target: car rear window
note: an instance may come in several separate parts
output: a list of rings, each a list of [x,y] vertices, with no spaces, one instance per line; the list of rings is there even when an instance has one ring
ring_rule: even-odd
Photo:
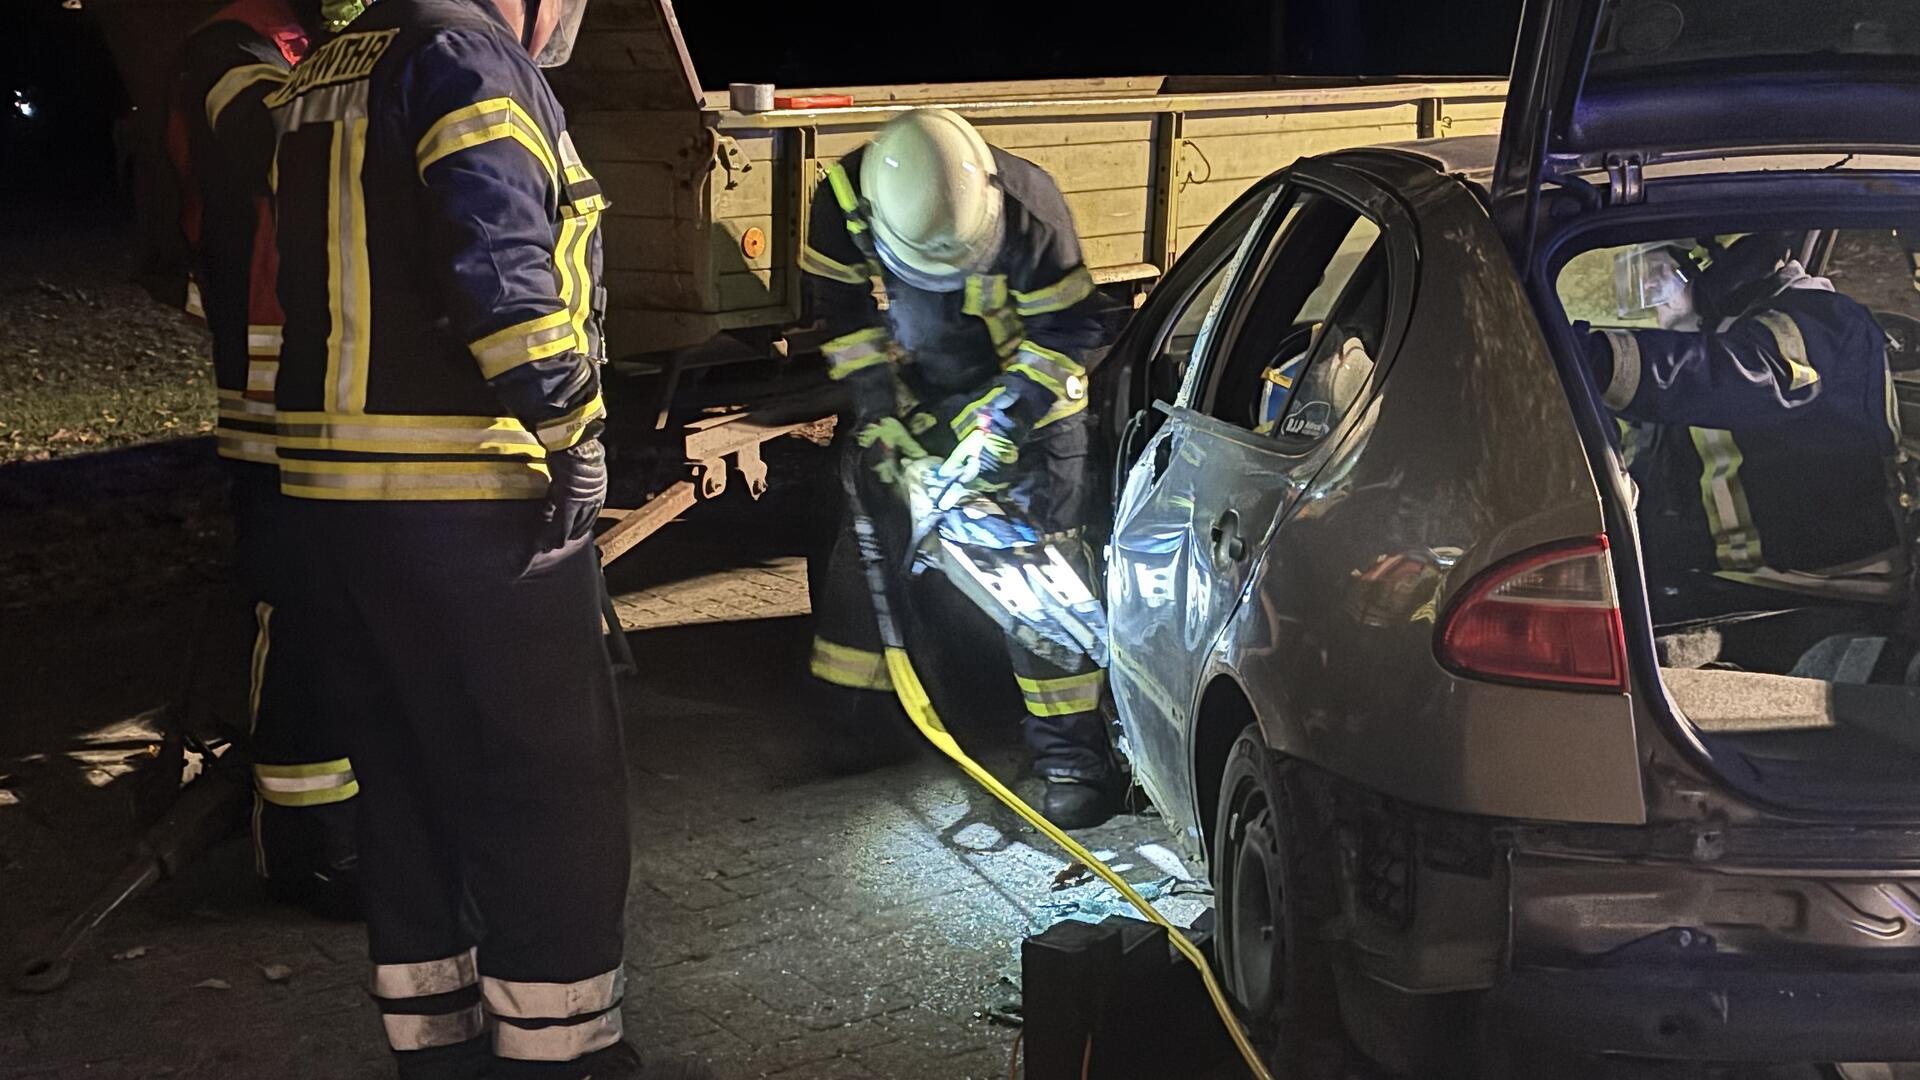
[[[1877,67],[1911,63],[1920,53],[1920,5],[1897,4],[1880,0],[1772,0],[1758,4],[1747,0],[1630,0],[1613,6],[1602,24],[1590,72],[1595,77],[1629,76],[1649,69],[1706,64],[1735,70],[1743,60],[1775,69],[1798,60],[1826,69],[1855,66]]]

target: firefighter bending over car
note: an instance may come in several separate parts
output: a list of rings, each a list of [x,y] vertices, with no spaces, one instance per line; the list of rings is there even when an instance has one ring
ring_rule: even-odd
[[[195,29],[183,47],[168,120],[168,151],[180,180],[181,222],[189,264],[184,306],[205,319],[210,333],[218,398],[216,447],[229,475],[238,575],[257,619],[249,698],[250,747],[255,783],[254,833],[256,870],[276,893],[325,915],[346,916],[359,906],[353,835],[358,784],[338,731],[301,709],[311,689],[314,642],[296,612],[288,610],[283,506],[276,466],[274,379],[279,357],[282,319],[274,291],[276,259],[269,177],[276,133],[263,99],[286,83],[291,67],[305,55],[327,16],[340,16],[337,0],[324,13],[318,0],[236,0]]]
[[[280,476],[300,584],[296,600],[325,642],[314,704],[326,721],[344,725],[362,792],[360,846],[374,996],[402,1076],[614,1078],[646,1074],[622,1033],[624,907],[630,862],[625,753],[598,605],[602,583],[591,530],[603,498],[601,220],[608,201],[575,152],[562,112],[540,69],[566,59],[586,0],[381,0],[332,41],[313,52],[267,100],[281,133],[276,162],[284,342],[276,383]]]
[[[1882,621],[1907,601],[1908,566],[1897,507],[1898,421],[1883,332],[1867,309],[1805,270],[1782,233],[1751,234],[1714,253],[1704,268],[1692,244],[1644,245],[1617,256],[1616,283],[1621,313],[1654,312],[1662,329],[1603,329],[1588,334],[1586,355],[1606,405],[1622,418],[1622,453],[1639,491],[1637,516],[1655,623],[1666,624],[1819,604],[1850,607],[1869,621]]]
[[[863,455],[882,482],[901,478],[902,454],[933,454],[933,475],[957,492],[986,495],[1031,523],[1083,583],[1092,580],[1082,541],[1088,437],[1086,351],[1099,342],[1094,289],[1064,197],[1044,170],[989,145],[964,119],[946,110],[921,108],[894,119],[868,144],[833,166],[815,194],[801,268],[811,276],[813,310],[830,338],[822,347],[830,376],[848,386],[856,437],[846,451]],[[1091,657],[1035,652],[1008,636],[1012,663],[1026,703],[1025,733],[1036,771],[1046,782],[1044,812],[1063,827],[1090,827],[1112,814],[1122,785],[1100,708],[1105,674]],[[810,670],[831,687],[828,715],[840,766],[850,770],[877,764],[905,747],[855,542],[843,528],[828,565],[824,595],[816,596],[817,628]]]

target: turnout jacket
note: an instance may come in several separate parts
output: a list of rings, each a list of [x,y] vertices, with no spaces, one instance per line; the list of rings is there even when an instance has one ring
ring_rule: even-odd
[[[1883,332],[1866,309],[1792,263],[1779,274],[1775,293],[1712,331],[1602,330],[1588,337],[1588,359],[1605,390],[1603,400],[1622,420],[1621,449],[1640,492],[1638,513],[1644,558],[1657,580],[1662,572],[1702,571],[1737,581],[1847,600],[1894,603],[1904,598],[1906,563],[1896,511],[1899,427]]]
[[[576,154],[558,104],[544,77],[491,5],[477,0],[383,0],[297,67],[286,85],[268,97],[280,135],[275,167],[281,261],[277,292],[287,317],[277,383],[282,491],[317,499],[438,500],[540,498],[547,488],[546,456],[597,435],[604,414],[597,363],[603,358],[600,218],[608,203]]]
[[[206,322],[211,337],[218,405],[215,434],[221,457],[269,465],[274,463],[275,418],[272,393],[281,341],[281,311],[275,295],[276,256],[273,213],[267,185],[276,136],[264,97],[284,84],[293,65],[309,50],[310,38],[285,0],[236,0],[192,32],[181,52],[168,115],[167,151],[180,183],[180,230],[188,251],[185,309]]]
[[[891,367],[912,396],[959,425],[971,414],[961,403],[984,401],[1007,389],[1015,396],[1011,417],[1024,426],[1042,428],[1084,411],[1087,401],[1086,351],[1099,343],[1100,323],[1091,301],[1096,287],[1085,264],[1066,202],[1054,181],[1038,166],[996,148],[992,149],[1004,194],[1003,241],[988,270],[968,277],[962,289],[941,293],[911,286],[889,272],[874,253],[858,179],[865,147],[835,163],[815,193],[799,267],[810,276],[813,311],[831,338],[821,347],[831,377],[838,380],[880,365]]]

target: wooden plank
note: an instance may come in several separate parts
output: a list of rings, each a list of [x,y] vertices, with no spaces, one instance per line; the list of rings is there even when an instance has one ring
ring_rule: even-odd
[[[1398,103],[1363,103],[1304,107],[1293,109],[1247,109],[1185,114],[1183,133],[1187,138],[1278,132],[1291,132],[1353,127],[1405,127],[1408,138],[1414,137],[1418,121],[1418,103],[1410,101]]]
[[[697,488],[692,482],[683,480],[675,483],[640,508],[624,512],[618,521],[595,538],[602,565],[609,563],[678,517],[697,502]]]
[[[711,265],[722,272],[750,269],[770,269],[789,254],[784,250],[783,236],[776,233],[773,219],[769,214],[758,217],[726,219],[714,222],[710,230]],[[748,229],[758,227],[762,232],[764,245],[758,256],[748,257],[742,247],[741,238]]]
[[[728,173],[724,170],[715,170],[710,179],[712,194],[711,216],[716,219],[764,216],[773,213],[775,180],[777,169],[771,165],[757,165],[748,171]],[[728,189],[729,178],[735,186]]]
[[[1049,173],[1064,193],[1146,187],[1149,183],[1151,151],[1151,143],[1144,141],[1137,143],[1124,143],[1034,148],[1022,154]]]
[[[1504,101],[1497,99],[1454,99],[1441,101],[1436,136],[1459,136],[1498,133],[1504,111]]]
[[[600,27],[582,30],[568,63],[555,71],[576,72],[584,72],[597,75],[609,72],[644,71],[670,71],[678,78],[678,58],[668,41],[657,26],[645,29]],[[597,3],[590,11],[598,11]]]
[[[770,131],[744,131],[726,133],[738,144],[743,155],[747,160],[755,162],[773,161],[778,153],[778,144],[775,133]]]
[[[1083,240],[1097,237],[1137,233],[1147,226],[1149,191],[1143,187],[1139,188],[1075,193],[1065,196],[1078,233]]]
[[[615,306],[609,311],[607,319],[607,336],[609,355],[617,359],[651,356],[708,342],[723,329],[720,316],[714,314],[633,306]]]
[[[719,310],[726,311],[773,306],[785,302],[785,268],[768,270],[752,270],[724,273],[718,276],[716,288]]]
[[[702,222],[696,220],[607,216],[603,221],[606,266],[611,270],[696,272],[702,269],[700,260],[709,244]]]
[[[607,210],[608,216],[643,218],[698,218],[700,214],[700,193],[684,183],[663,162],[612,162],[591,170],[612,205]]]
[[[1096,268],[1151,261],[1146,257],[1147,233],[1143,229],[1130,235],[1109,236],[1084,239],[1082,243],[1082,253],[1087,267]]]
[[[682,272],[609,268],[605,274],[610,307],[692,312],[701,310],[705,299],[692,274]]]
[[[564,108],[570,113],[591,110],[674,110],[678,100],[687,94],[682,75],[675,71],[650,71],[625,69],[609,71],[580,70],[569,75],[557,74],[571,70],[572,64],[553,70],[556,74],[550,81]],[[698,115],[689,110],[678,114],[690,118]]]
[[[568,129],[583,159],[590,169],[599,169],[611,162],[658,162],[681,168],[688,160],[683,152],[698,144],[703,154],[706,143],[697,115],[689,112],[645,111],[630,108],[575,111],[570,109]]]
[[[1057,118],[999,122],[984,121],[976,125],[988,142],[1024,157],[1031,157],[1029,150],[1045,147],[1150,141],[1152,128],[1150,117],[1081,119],[1068,115]],[[816,153],[824,159],[836,160],[866,144],[881,127],[881,123],[865,118],[868,122],[839,124],[822,123],[816,142]]]
[[[1191,182],[1200,183],[1262,177],[1291,164],[1299,158],[1341,149],[1412,138],[1411,131],[1379,127],[1354,127],[1294,132],[1217,136],[1187,139],[1183,153],[1183,175]]]
[[[1207,225],[1250,188],[1259,182],[1259,178],[1239,178],[1201,183],[1186,183],[1181,187],[1180,228]]]
[[[1179,253],[1183,255],[1201,235],[1209,223],[1184,226],[1178,231],[1178,241],[1177,245]]]

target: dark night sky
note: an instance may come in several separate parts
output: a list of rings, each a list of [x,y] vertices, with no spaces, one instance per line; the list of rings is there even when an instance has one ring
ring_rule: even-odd
[[[759,10],[714,0],[680,0],[676,7],[705,86],[752,80],[799,86],[1115,75],[1302,73],[1502,74],[1508,68],[1520,0],[1290,0],[1212,0],[1164,5],[1158,17],[1118,17],[1116,11],[1152,11],[1148,5],[1079,0],[937,4],[874,0],[844,0],[822,5],[756,5]],[[108,184],[113,174],[112,121],[127,107],[111,62],[85,14],[61,9],[60,0],[5,0],[25,17],[0,39],[0,192]],[[32,97],[35,115],[27,119],[15,105],[16,90]]]

